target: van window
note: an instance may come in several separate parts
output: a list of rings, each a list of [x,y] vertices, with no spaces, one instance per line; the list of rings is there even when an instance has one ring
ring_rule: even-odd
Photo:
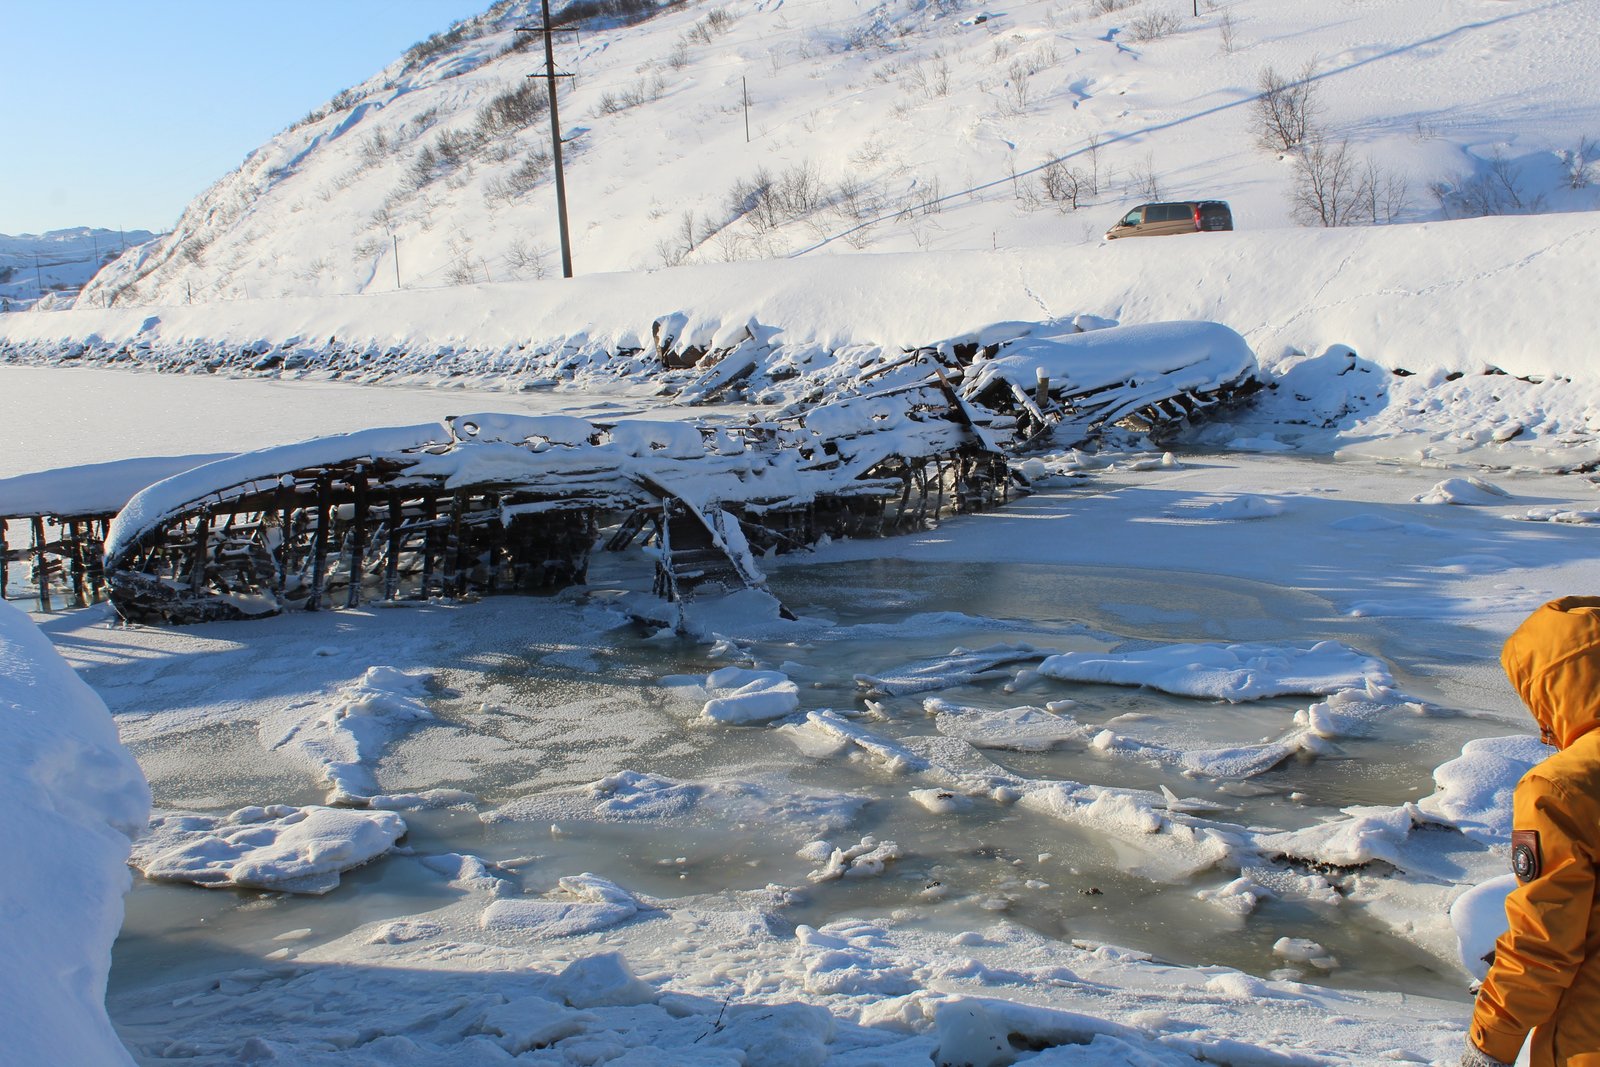
[[[1141,222],[1141,209],[1134,209],[1122,220],[1122,224],[1130,226],[1137,225]]]

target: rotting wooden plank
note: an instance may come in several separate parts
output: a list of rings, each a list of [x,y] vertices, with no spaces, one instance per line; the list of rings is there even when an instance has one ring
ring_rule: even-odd
[[[308,611],[320,610],[322,600],[330,518],[331,475],[324,473],[317,480],[312,552],[312,568],[311,587],[306,607]]]
[[[399,491],[391,489],[388,495],[388,541],[385,565],[384,600],[393,600],[398,597],[399,587],[399,556],[402,544],[402,529],[404,521],[404,510]]]
[[[349,568],[349,582],[345,606],[352,609],[360,604],[366,542],[366,526],[368,517],[367,480],[365,472],[359,466],[351,479],[353,506]]]
[[[42,517],[34,516],[31,520],[35,560],[37,592],[40,611],[47,612],[51,611],[51,599],[49,591],[49,561],[45,549],[47,541]]]

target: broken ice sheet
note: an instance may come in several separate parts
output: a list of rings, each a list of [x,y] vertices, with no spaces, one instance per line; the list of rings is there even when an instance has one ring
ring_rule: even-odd
[[[895,696],[948,688],[976,681],[1006,677],[1010,672],[998,669],[1010,664],[1041,659],[1055,654],[1054,650],[1038,649],[1026,644],[999,643],[977,650],[956,647],[948,655],[915,661],[880,675],[855,675],[856,684],[870,696]]]
[[[1032,752],[1045,751],[1068,741],[1086,742],[1098,732],[1098,728],[1081,724],[1069,716],[1054,713],[1035,707],[1025,706],[1002,709],[987,709],[957,704],[938,698],[929,698],[924,701],[924,710],[935,719],[935,728],[942,734],[962,739],[976,747]]]
[[[274,805],[242,808],[224,816],[174,812],[154,816],[146,833],[135,842],[128,862],[151,879],[188,882],[211,888],[239,887],[307,894],[325,894],[339,885],[342,872],[365,864],[390,851],[407,830],[404,820],[391,812]]]
[[[1322,641],[1309,645],[1262,643],[1217,644],[1180,643],[1120,652],[1074,652],[1051,655],[1038,666],[1039,674],[1059,680],[1146,687],[1181,696],[1239,702],[1293,694],[1323,695],[1350,688],[1393,685],[1391,675],[1381,662],[1337,641]]]

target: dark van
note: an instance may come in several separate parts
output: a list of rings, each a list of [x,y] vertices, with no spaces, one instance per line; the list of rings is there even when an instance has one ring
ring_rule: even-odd
[[[1230,207],[1225,201],[1152,202],[1132,209],[1104,235],[1107,240],[1125,237],[1165,235],[1209,231],[1225,231],[1234,229]]]

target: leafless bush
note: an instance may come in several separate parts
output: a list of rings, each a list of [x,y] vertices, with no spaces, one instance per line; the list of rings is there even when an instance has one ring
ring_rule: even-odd
[[[1030,97],[1030,72],[1024,63],[1018,61],[1012,63],[1008,71],[1008,78],[1005,84],[1004,106],[1010,114],[1021,114],[1026,110]]]
[[[633,85],[617,91],[607,90],[603,92],[596,110],[600,114],[615,114],[660,98],[665,89],[665,83],[660,71],[653,71],[647,76],[642,78]]]
[[[531,79],[516,89],[497,95],[479,110],[476,119],[476,131],[481,139],[504,136],[524,129],[542,117],[548,110],[547,91]]]
[[[360,152],[363,164],[367,166],[373,166],[383,161],[390,154],[392,142],[386,131],[379,127],[366,139],[361,143]]]
[[[1600,160],[1600,147],[1593,139],[1581,135],[1574,149],[1559,153],[1567,176],[1569,187],[1575,190],[1586,188],[1591,182],[1591,167],[1596,160]]]
[[[832,197],[832,203],[842,217],[854,221],[863,221],[881,214],[883,210],[882,197],[867,184],[852,176],[847,176],[838,183]]]
[[[1521,169],[1497,150],[1486,169],[1468,177],[1430,182],[1429,191],[1436,197],[1445,216],[1455,218],[1534,213],[1544,208],[1545,201],[1543,195],[1528,195],[1522,187]]]
[[[550,153],[542,148],[529,151],[521,164],[506,177],[515,194],[520,195],[535,186],[549,172],[552,162]]]
[[[1137,167],[1129,172],[1128,186],[1133,195],[1149,201],[1159,201],[1163,198],[1161,186],[1153,164],[1153,157],[1147,156],[1142,167]]]
[[[1253,127],[1257,144],[1269,152],[1291,151],[1303,145],[1312,137],[1321,108],[1316,93],[1314,78],[1316,71],[1314,62],[1308,61],[1293,79],[1283,76],[1270,66],[1263,69],[1258,78],[1259,94],[1253,103]]]
[[[744,219],[760,233],[776,228],[780,221],[772,197],[773,177],[766,168],[761,168],[749,179],[737,179],[725,198],[725,209],[730,219]]]
[[[1180,18],[1170,12],[1163,11],[1150,13],[1132,19],[1128,26],[1129,35],[1133,41],[1144,43],[1169,36],[1177,32],[1181,26]]]
[[[1133,5],[1138,0],[1090,0],[1089,9],[1091,15],[1109,14]]]
[[[549,249],[534,246],[521,236],[513,239],[502,257],[507,273],[518,279],[531,277],[537,280],[545,278],[549,272],[548,265]]]
[[[910,85],[924,97],[931,100],[947,96],[950,91],[950,68],[947,60],[942,56],[938,56],[926,68],[921,62],[913,63],[907,71],[907,77]]]
[[[703,44],[710,44],[714,36],[726,32],[732,27],[733,16],[723,8],[716,8],[694,24],[686,34],[687,38],[691,41]]]
[[[667,54],[666,61],[673,70],[680,70],[688,66],[690,58],[689,43],[685,38],[679,37]]]
[[[1319,136],[1302,145],[1296,159],[1295,177],[1291,189],[1292,215],[1301,224],[1333,227],[1350,225],[1356,220],[1359,201],[1360,167],[1345,138],[1336,142]]]
[[[918,181],[909,198],[910,206],[906,209],[908,214],[928,215],[941,213],[943,208],[943,198],[941,194],[941,184],[938,175],[934,174],[923,180]]]
[[[446,280],[452,285],[467,285],[474,284],[481,280],[478,275],[478,265],[469,259],[462,258],[452,262],[446,270]]]
[[[1238,51],[1239,45],[1237,25],[1230,9],[1224,9],[1218,21],[1218,28],[1221,50],[1224,54],[1231,55]]]
[[[1071,167],[1062,158],[1055,158],[1047,161],[1038,173],[1038,182],[1043,198],[1064,210],[1077,210],[1083,196],[1088,194],[1088,177],[1085,172]]]
[[[1291,190],[1292,215],[1302,224],[1332,227],[1369,224],[1376,225],[1394,223],[1409,208],[1409,189],[1403,176],[1383,169],[1369,158],[1361,158],[1352,151],[1347,140],[1318,136],[1308,142],[1297,155],[1295,175]]]
[[[805,161],[786,168],[771,187],[769,194],[778,211],[792,220],[804,217],[825,205],[826,197],[820,174],[813,163]]]

